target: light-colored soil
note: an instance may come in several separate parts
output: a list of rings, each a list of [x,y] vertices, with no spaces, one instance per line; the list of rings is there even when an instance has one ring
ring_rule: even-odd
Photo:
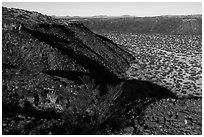
[[[201,36],[199,35],[188,35],[184,36],[180,35],[174,35],[144,34],[127,34],[111,33],[103,34],[113,40],[116,43],[125,45],[136,58],[136,60],[127,71],[127,75],[131,78],[138,79],[147,80],[152,82],[163,86],[180,95],[189,95],[189,94],[198,96],[202,96],[202,53],[201,49],[202,45]]]

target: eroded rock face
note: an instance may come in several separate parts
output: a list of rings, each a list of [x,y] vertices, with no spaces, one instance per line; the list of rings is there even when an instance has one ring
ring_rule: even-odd
[[[65,23],[56,20],[51,17],[40,14],[35,12],[31,12],[23,10],[3,8],[2,16],[2,59],[2,88],[3,86],[2,94],[3,114],[4,123],[3,134],[39,134],[37,133],[32,133],[32,129],[26,128],[27,122],[32,121],[29,124],[33,126],[38,126],[40,120],[44,119],[43,124],[48,122],[49,127],[55,120],[60,119],[61,122],[63,118],[62,113],[68,109],[72,109],[72,106],[69,106],[70,102],[79,103],[71,98],[79,92],[81,87],[87,85],[83,81],[84,76],[88,76],[91,80],[95,79],[95,84],[91,85],[90,88],[94,86],[93,91],[99,91],[97,85],[100,85],[100,92],[106,93],[107,85],[112,84],[116,84],[125,78],[125,72],[130,63],[134,58],[125,49],[120,47],[107,38],[98,35],[92,32],[81,24],[73,23]],[[19,122],[19,114],[22,115]],[[57,125],[62,126],[63,122]],[[38,121],[37,124],[33,121]],[[63,128],[55,128],[58,129],[65,129]],[[58,130],[56,134],[60,133]],[[78,99],[80,97],[74,97]]]
[[[140,104],[136,104],[137,115],[139,114],[143,115],[143,113],[137,112],[140,105],[144,111],[144,106],[158,100],[157,99],[148,101],[146,98],[162,98],[175,97],[175,95],[165,88],[147,81],[131,80],[127,80],[125,77],[125,71],[126,69],[134,58],[130,54],[107,38],[98,35],[92,32],[81,24],[71,23],[65,24],[50,17],[38,13],[21,10],[3,8],[3,20],[2,55],[3,61],[2,65],[3,85],[2,89],[3,111],[3,124],[4,130],[3,134],[41,134],[32,131],[33,127],[35,127],[41,119],[46,119],[40,126],[44,127],[43,123],[47,123],[50,129],[50,123],[57,123],[58,126],[51,125],[55,129],[57,129],[54,134],[64,133],[62,131],[58,131],[64,123],[61,120],[61,115],[55,112],[62,111],[66,107],[70,100],[64,100],[63,96],[63,92],[73,92],[74,87],[70,84],[68,87],[68,83],[80,83],[81,81],[80,77],[87,76],[96,80],[96,84],[104,87],[109,84],[117,84],[123,81],[123,91],[122,95],[131,100],[137,99]],[[129,126],[123,130],[128,134],[129,133],[134,134],[134,128]],[[24,127],[28,127],[28,131],[22,130]],[[43,111],[48,110],[52,107],[52,111]],[[50,132],[44,132],[47,134],[53,134]],[[32,126],[30,130],[29,125],[33,125]],[[168,101],[165,105],[169,105]],[[139,98],[143,98],[143,100],[138,99]]]
[[[105,84],[114,82],[118,80],[118,78],[125,78],[125,71],[129,65],[129,64],[134,58],[126,51],[108,39],[92,32],[87,28],[81,24],[73,23],[64,23],[51,17],[43,15],[39,13],[16,9],[3,8],[3,13],[2,22],[3,28],[2,47],[3,69],[3,79],[8,82],[14,78],[16,82],[21,77],[25,77],[30,76],[31,80],[33,75],[40,75],[43,73],[52,76],[62,77],[73,80],[73,81],[80,76],[87,75],[96,80],[98,84],[102,83]],[[73,74],[75,75],[68,75]]]

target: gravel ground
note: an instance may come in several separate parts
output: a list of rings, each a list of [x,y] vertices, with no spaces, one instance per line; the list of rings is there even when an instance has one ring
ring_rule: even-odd
[[[136,107],[130,110],[126,115],[126,117],[130,117],[129,122],[125,124],[128,126],[122,130],[124,131],[122,131],[117,134],[130,134],[151,135],[201,135],[202,133],[202,99],[189,99],[183,100],[167,99],[163,99],[159,101],[158,101],[147,106],[147,107],[144,111],[139,114],[141,115],[135,115],[138,110],[138,108]]]
[[[137,60],[136,64],[133,63],[130,68],[127,72],[128,75],[136,79],[141,78],[139,79],[148,80],[163,86],[180,95],[191,95],[202,96],[202,71],[201,62],[202,58],[201,55],[202,51],[201,50],[202,44],[200,35],[193,36],[181,35],[170,35],[132,34],[108,33],[106,36],[115,42],[119,44],[127,46],[132,53],[132,54],[137,56]],[[116,134],[145,134],[149,135],[153,134],[164,135],[186,135],[190,134],[195,135],[202,135],[202,98],[198,99],[192,99],[179,100],[167,99],[163,99],[147,105],[147,107],[142,109],[143,111],[138,116],[138,109],[138,104],[133,105],[133,107],[125,117],[130,117],[128,122],[126,124],[126,128],[122,129],[124,130]],[[137,62],[143,62],[140,64]]]
[[[123,45],[128,48],[131,53],[136,57],[136,62],[130,65],[132,66],[127,70],[127,75],[132,78],[137,79],[147,80],[167,88],[172,91],[179,94],[179,95],[183,95],[187,96],[191,94],[198,96],[202,96],[202,50],[202,35],[173,35],[151,34],[134,34],[112,33],[103,34],[115,42],[115,43]]]

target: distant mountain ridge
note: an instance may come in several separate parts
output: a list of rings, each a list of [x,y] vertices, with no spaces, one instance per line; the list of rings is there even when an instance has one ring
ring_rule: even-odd
[[[146,17],[138,17],[126,15],[122,16],[113,17],[109,16],[105,16],[101,17],[100,16],[94,17],[79,17],[77,18],[73,17],[65,18],[61,17],[65,22],[70,21],[77,21],[84,24],[87,27],[93,31],[100,32],[111,32],[132,33],[149,33],[170,34],[186,34],[201,35],[202,33],[202,15],[200,14],[197,14],[193,15],[166,15],[162,16]]]
[[[158,18],[165,17],[170,17],[183,18],[187,17],[188,18],[193,17],[193,18],[197,17],[198,18],[202,18],[202,14],[197,14],[181,15],[166,15],[150,16],[137,16],[125,14],[126,15],[112,16],[106,15],[102,15],[86,16],[69,16],[71,15],[63,16],[59,16],[53,15],[53,17],[58,18],[62,18],[60,19],[67,18],[83,18],[81,19],[86,18],[96,18],[94,17],[101,18],[125,18],[129,17],[136,18],[153,18],[160,17]]]

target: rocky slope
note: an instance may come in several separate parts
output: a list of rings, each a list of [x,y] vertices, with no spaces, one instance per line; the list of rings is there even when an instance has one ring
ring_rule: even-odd
[[[101,83],[112,82],[120,78],[125,78],[124,73],[130,62],[134,59],[126,50],[104,37],[98,35],[92,32],[80,23],[71,23],[65,24],[62,22],[36,12],[31,12],[22,10],[3,8],[3,18],[2,22],[3,28],[2,48],[3,66],[3,75],[6,80],[9,77],[14,77],[19,74],[26,75],[31,75],[42,73],[62,77],[69,77],[72,81],[79,82],[78,76],[88,75]],[[17,70],[21,72],[11,76],[11,70]]]
[[[108,131],[117,126],[110,134],[118,134],[119,129],[124,129],[122,134],[126,134],[126,131],[132,134],[140,134],[146,126],[136,123],[139,121],[148,122],[145,116],[140,119],[131,119],[133,116],[138,117],[144,114],[143,112],[147,110],[147,115],[152,115],[155,110],[151,106],[152,103],[161,101],[162,98],[176,97],[172,92],[158,85],[147,82],[135,80],[127,80],[125,72],[134,58],[125,48],[114,43],[110,40],[94,33],[80,23],[66,22],[43,15],[39,13],[16,9],[10,9],[3,7],[2,18],[2,105],[2,124],[3,134],[109,134]],[[127,97],[137,97],[136,104],[130,107],[126,107],[126,104],[119,106],[111,104],[117,96],[114,91],[120,92],[127,90],[128,96],[123,92],[123,95]],[[107,91],[106,85],[117,84],[122,81],[125,82],[121,89],[108,88],[111,92],[101,98],[97,96],[98,91]],[[95,79],[96,84],[101,86],[99,88],[91,83],[83,83],[84,79],[83,76],[88,76],[92,79]],[[162,107],[162,103],[166,106],[168,106],[169,101],[155,104]],[[159,114],[155,117],[160,116],[160,112],[164,112],[163,108],[156,109]],[[154,129],[153,133],[157,134],[159,129]],[[135,112],[137,113],[131,114],[127,111]],[[200,122],[196,122],[200,129]],[[132,127],[133,120],[136,121]],[[199,118],[200,118],[200,111],[198,111]],[[169,107],[170,112],[173,107]],[[195,132],[200,134],[200,130]],[[139,132],[140,125],[142,130]],[[201,99],[196,103],[200,103]],[[177,102],[175,106],[180,103]],[[127,103],[130,103],[128,99]],[[161,116],[166,117],[166,115]]]
[[[117,123],[117,124],[122,125],[123,128],[119,128],[119,129],[115,131],[112,129],[107,129],[107,130],[106,134],[131,135],[201,135],[202,133],[202,99],[195,100],[195,99],[180,100],[170,99],[164,99],[160,100],[153,103],[149,100],[146,100],[146,102],[139,102],[137,101],[132,103],[131,108],[124,113],[123,111],[122,115],[117,119],[119,119],[121,123]]]
[[[63,114],[72,110],[72,105],[85,105],[85,102],[91,100],[94,96],[84,95],[83,92],[94,92],[95,96],[98,92],[98,86],[99,84],[100,93],[104,94],[107,90],[107,85],[116,84],[126,77],[125,72],[134,57],[128,53],[126,49],[114,43],[110,40],[102,36],[96,34],[91,31],[82,24],[78,23],[65,23],[48,16],[46,16],[36,12],[32,12],[18,9],[11,9],[3,7],[2,10],[2,103],[3,134],[39,134],[37,133],[32,133],[32,127],[47,129],[51,127],[55,127],[55,123],[59,126],[54,134],[71,134],[76,132],[77,128],[73,128],[73,130],[62,127],[61,122],[55,120],[57,119],[63,120]],[[92,84],[87,86],[91,89],[85,89],[86,84],[84,82],[85,76],[87,76],[91,79],[95,80],[96,87]],[[84,100],[75,96],[81,96],[90,96]],[[69,120],[74,120],[73,123],[78,122],[70,117],[62,122]],[[69,132],[65,131],[62,132],[58,129],[69,130]],[[48,134],[45,129],[41,134]],[[76,116],[72,111],[71,115]],[[75,91],[80,93],[76,95]],[[36,129],[38,132],[40,129]]]

